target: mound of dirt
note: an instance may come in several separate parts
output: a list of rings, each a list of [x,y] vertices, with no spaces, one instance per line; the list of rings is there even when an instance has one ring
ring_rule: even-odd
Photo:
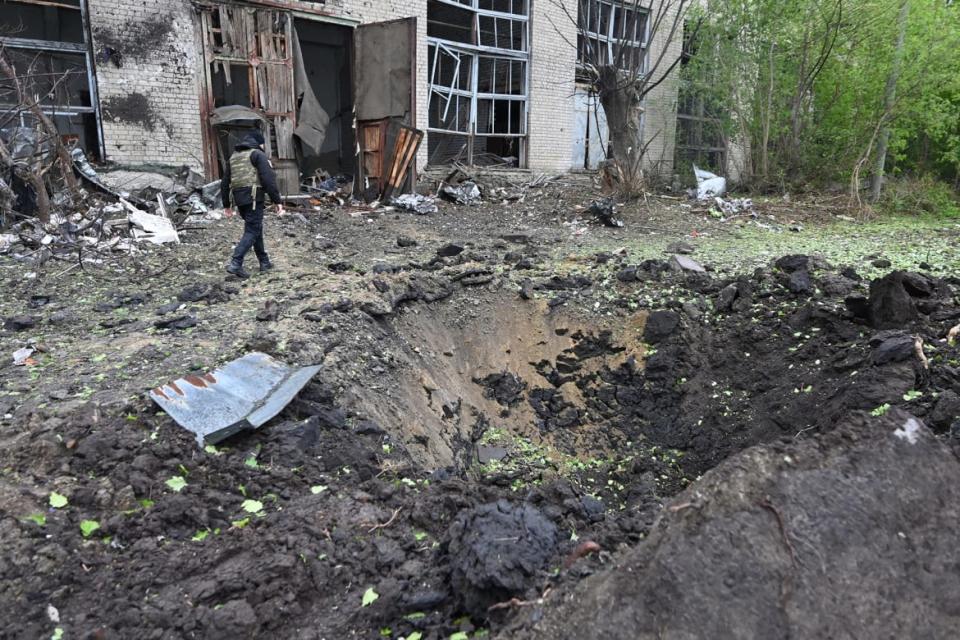
[[[448,531],[446,545],[451,559],[452,585],[462,599],[466,611],[483,616],[489,607],[523,593],[554,553],[557,541],[557,527],[538,510],[527,504],[517,505],[503,500],[460,513]]]
[[[827,638],[852,637],[877,638],[954,638],[960,621],[960,551],[953,533],[960,514],[960,460],[912,415],[894,408],[880,419],[858,413],[830,434],[798,443],[754,447],[730,459],[670,503],[647,541],[623,557],[617,565],[583,582],[561,601],[552,603],[529,638],[598,638],[639,640],[659,638]]]

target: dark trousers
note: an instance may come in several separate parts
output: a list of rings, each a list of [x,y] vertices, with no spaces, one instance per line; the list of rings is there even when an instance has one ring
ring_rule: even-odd
[[[241,205],[237,207],[238,214],[244,221],[244,232],[234,251],[233,259],[241,265],[246,255],[252,247],[260,263],[268,262],[268,257],[264,246],[263,231],[264,210],[265,202],[257,202],[247,205]]]

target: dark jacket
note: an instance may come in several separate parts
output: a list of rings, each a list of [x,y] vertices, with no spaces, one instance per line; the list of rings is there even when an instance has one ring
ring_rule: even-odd
[[[251,157],[251,162],[257,170],[262,188],[258,190],[256,199],[258,203],[264,202],[266,194],[270,196],[272,202],[278,205],[282,204],[282,198],[277,185],[276,175],[265,153],[258,149],[263,143],[263,136],[257,132],[245,137],[235,148],[236,152],[255,149]],[[249,205],[253,203],[252,189],[248,187],[237,189],[233,194],[233,199],[231,203],[231,175],[230,166],[227,162],[221,181],[221,197],[224,208]]]

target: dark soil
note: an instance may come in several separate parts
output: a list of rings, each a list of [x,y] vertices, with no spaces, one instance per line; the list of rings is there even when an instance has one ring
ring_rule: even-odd
[[[959,428],[960,350],[941,339],[960,316],[953,279],[903,271],[877,284],[805,255],[746,274],[675,270],[668,256],[617,251],[558,260],[554,246],[566,237],[555,221],[571,208],[569,190],[557,186],[490,216],[449,205],[435,218],[325,210],[267,223],[276,271],[240,282],[220,272],[236,230],[226,221],[188,234],[180,247],[149,248],[131,260],[107,255],[100,266],[57,278],[58,268],[28,279],[24,263],[2,257],[10,296],[3,301],[3,355],[30,344],[37,364],[0,367],[0,443],[1,637],[47,637],[60,627],[68,638],[366,638],[533,633],[539,637],[642,637],[641,629],[673,629],[679,637],[720,637],[733,616],[748,637],[835,635],[845,616],[799,620],[834,588],[847,595],[861,577],[871,585],[864,608],[900,592],[905,602],[929,601],[914,613],[934,638],[950,615],[953,556],[945,544],[952,489],[934,482],[957,472],[945,444]],[[170,379],[207,370],[255,349],[295,365],[322,363],[322,371],[274,422],[205,450],[148,401],[146,391]],[[933,427],[911,448],[889,437],[890,426],[862,427],[864,410],[902,419],[896,404]],[[721,586],[758,607],[737,616]],[[845,556],[827,542],[848,537],[861,551]],[[885,317],[891,296],[916,313]],[[592,232],[616,242],[618,232],[587,219]],[[783,547],[791,546],[802,571],[786,579],[792,560]],[[617,210],[630,230],[642,214]],[[783,455],[812,474],[797,476]],[[52,492],[68,498],[65,506],[51,506]],[[913,536],[916,566],[905,565]],[[781,585],[798,599],[784,606]],[[602,610],[582,604],[609,597]],[[823,565],[839,577],[825,583]]]
[[[560,598],[551,598],[543,619],[534,623],[533,630],[513,637],[554,639],[605,638],[629,640],[664,638],[954,638],[960,621],[960,553],[951,532],[960,514],[960,462],[953,452],[908,413],[893,408],[882,418],[856,413],[832,432],[803,441],[756,447],[726,462],[668,504],[648,540]]]

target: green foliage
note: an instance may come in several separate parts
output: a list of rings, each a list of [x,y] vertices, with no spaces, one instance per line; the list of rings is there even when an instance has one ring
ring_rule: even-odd
[[[890,405],[885,403],[879,406],[870,412],[871,416],[878,417],[885,415],[890,408]]]
[[[362,597],[362,601],[361,606],[366,607],[370,605],[374,602],[380,597],[378,593],[371,587],[364,592]]]
[[[178,493],[184,489],[187,485],[187,483],[183,477],[179,476],[173,476],[165,482],[166,486],[173,491]]]
[[[49,498],[49,503],[51,507],[57,509],[65,507],[68,503],[68,499],[64,496],[56,492],[51,492]]]
[[[82,534],[84,538],[88,538],[96,531],[100,529],[100,523],[94,520],[83,520],[80,524],[80,529]]]
[[[929,215],[941,218],[960,218],[960,202],[955,191],[948,185],[927,174],[916,179],[898,179],[889,181],[880,204],[883,210],[894,215],[908,216]],[[956,108],[960,109],[960,102]]]
[[[46,525],[46,516],[43,514],[31,514],[27,516],[26,515],[26,519],[33,522],[41,527]]]
[[[263,511],[263,503],[259,501],[251,499],[247,499],[241,505],[244,511],[249,513],[258,514]]]
[[[702,111],[726,139],[746,141],[752,152],[745,168],[757,186],[805,186],[838,182],[845,188],[862,158],[861,180],[868,178],[875,156],[877,133],[884,125],[890,128],[887,175],[928,175],[960,185],[960,23],[960,4],[943,0],[910,3],[900,72],[892,110],[885,110],[885,91],[895,56],[901,0],[863,0],[853,3],[834,0],[708,0],[702,8],[703,19],[693,58],[682,70],[684,88],[680,108],[688,113]],[[949,207],[939,198],[932,206],[938,214],[955,211],[956,203]]]

